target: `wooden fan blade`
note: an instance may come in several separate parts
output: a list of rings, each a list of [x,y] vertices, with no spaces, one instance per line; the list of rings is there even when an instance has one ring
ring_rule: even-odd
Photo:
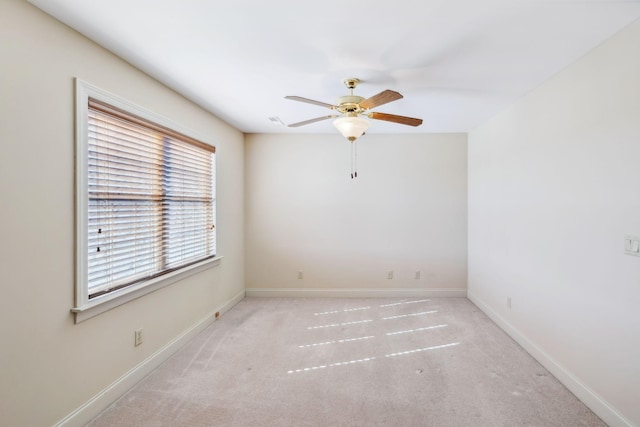
[[[334,107],[336,106],[330,104],[301,97],[297,96],[286,96],[285,99],[308,103],[332,109],[336,108]]]
[[[370,109],[390,102],[398,100],[404,98],[400,93],[390,90],[385,90],[359,103],[359,106],[365,109]]]
[[[368,117],[374,119],[392,122],[416,127],[422,124],[423,120],[421,119],[395,115],[377,112],[368,113]]]
[[[291,124],[288,125],[288,127],[298,127],[317,122],[329,119],[338,117],[338,115],[327,115],[329,116],[316,117],[318,118],[311,119],[304,121]]]

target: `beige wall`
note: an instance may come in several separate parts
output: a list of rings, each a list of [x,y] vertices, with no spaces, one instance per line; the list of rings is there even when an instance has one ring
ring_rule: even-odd
[[[397,135],[365,135],[358,143],[358,179],[350,179],[350,143],[339,135],[247,135],[245,149],[246,193],[246,289],[345,289],[457,289],[466,290],[466,222],[466,158],[467,144],[465,134]],[[387,280],[388,270],[394,270],[394,280]],[[415,270],[421,270],[421,280],[415,280]],[[304,271],[304,280],[297,279],[297,271]]]
[[[0,426],[48,426],[56,423],[134,367],[244,289],[243,210],[243,135],[139,71],[23,1],[1,0],[0,5],[0,247]],[[85,80],[199,133],[210,136],[216,141],[218,157],[218,252],[225,257],[220,265],[77,325],[69,310],[74,302],[74,77]],[[133,330],[144,327],[145,341],[140,347],[133,347]]]
[[[469,296],[480,304],[539,358],[580,397],[611,425],[640,425],[640,258],[623,254],[625,234],[640,236],[640,22],[636,22],[551,79],[513,106],[474,131],[469,135]],[[512,309],[507,308],[507,297],[512,297]]]

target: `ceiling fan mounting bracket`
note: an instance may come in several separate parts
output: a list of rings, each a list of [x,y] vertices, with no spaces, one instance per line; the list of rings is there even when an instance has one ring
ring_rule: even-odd
[[[360,82],[361,81],[357,78],[347,78],[349,79],[344,79],[343,81],[346,87],[351,90],[355,89]]]

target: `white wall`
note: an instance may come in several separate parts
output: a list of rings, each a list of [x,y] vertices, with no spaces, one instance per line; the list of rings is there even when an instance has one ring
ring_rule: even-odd
[[[1,0],[0,9],[0,273],[0,426],[51,426],[68,415],[122,376],[244,290],[243,233],[243,135],[103,49],[21,0]],[[220,265],[76,325],[70,310],[74,302],[74,80],[76,76],[140,105],[200,134],[210,135],[217,142],[218,164],[218,225],[219,253],[225,256]],[[134,349],[133,330],[144,327],[145,343]]]
[[[350,179],[350,143],[339,135],[259,135],[246,136],[245,151],[246,284],[248,293],[261,289],[276,289],[281,296],[284,289],[363,289],[376,290],[403,289],[415,292],[419,290],[459,290],[463,296],[466,290],[466,209],[466,134],[402,135],[365,135],[358,142],[358,179]],[[394,270],[394,279],[387,280],[387,270]],[[414,280],[415,270],[421,270],[421,280]],[[297,271],[304,271],[304,280],[297,279]]]
[[[636,22],[554,77],[513,106],[469,134],[469,297],[488,312],[611,425],[640,424],[640,258],[623,255],[623,235],[640,235],[640,22]],[[512,297],[512,309],[507,308],[507,297]]]

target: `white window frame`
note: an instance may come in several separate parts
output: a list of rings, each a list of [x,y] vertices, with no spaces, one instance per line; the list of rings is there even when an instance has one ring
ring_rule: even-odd
[[[175,271],[93,298],[89,299],[87,284],[87,273],[88,226],[87,222],[88,194],[88,105],[89,97],[107,104],[215,147],[211,140],[182,127],[163,117],[79,79],[76,79],[76,260],[75,305],[71,310],[75,315],[75,322],[78,323],[118,306],[164,287],[197,273],[218,265],[223,257],[219,256],[198,262]]]

